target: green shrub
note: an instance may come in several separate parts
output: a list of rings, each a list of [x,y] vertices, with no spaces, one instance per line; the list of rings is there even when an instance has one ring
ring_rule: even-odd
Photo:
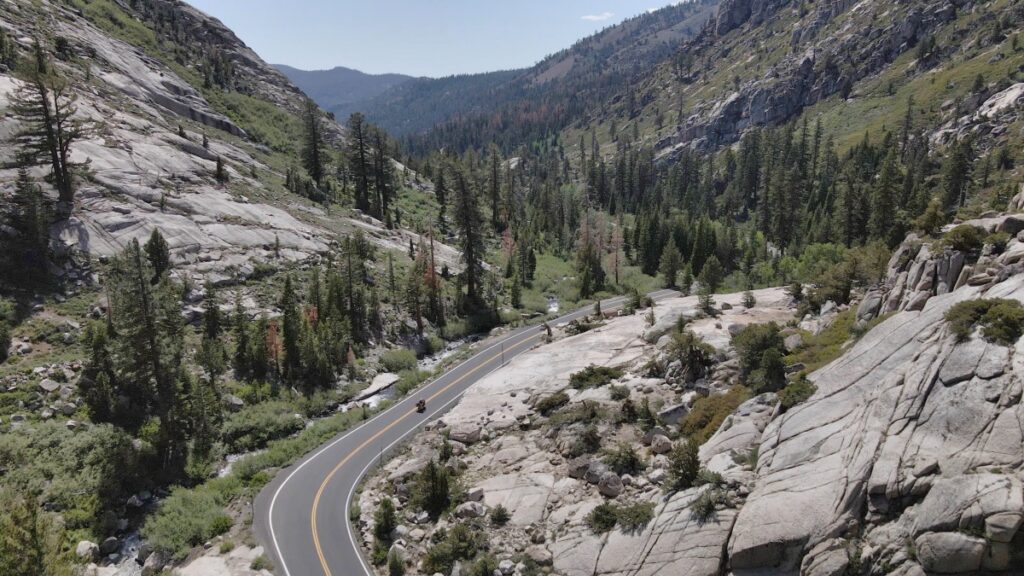
[[[383,497],[374,515],[374,523],[373,532],[376,539],[385,542],[390,542],[392,532],[397,526],[397,519],[393,502],[390,497]]]
[[[785,347],[777,323],[771,322],[766,324],[753,324],[746,327],[733,337],[732,342],[738,353],[740,362],[740,377],[745,381],[755,370],[760,369],[765,350],[774,349],[781,351]]]
[[[700,398],[695,401],[689,413],[680,423],[680,431],[692,441],[698,444],[702,444],[716,432],[725,418],[751,396],[748,389],[742,386],[735,386],[724,394],[716,394]]]
[[[503,526],[510,520],[511,516],[508,510],[503,505],[499,504],[493,508],[490,513],[490,519],[492,524],[496,526]]]
[[[416,506],[427,512],[433,518],[437,518],[442,513],[449,508],[452,502],[451,497],[451,480],[448,470],[431,460],[419,474],[413,487],[412,500]]]
[[[398,371],[399,380],[395,385],[398,396],[404,396],[413,390],[430,377],[431,373],[427,371],[414,369]]]
[[[445,341],[441,338],[435,335],[430,335],[425,339],[426,349],[428,354],[435,354],[444,351],[446,347]]]
[[[623,370],[618,368],[590,365],[582,370],[571,375],[569,381],[570,385],[576,389],[583,389],[594,388],[606,385],[613,380],[622,376]]]
[[[470,565],[468,576],[492,576],[498,568],[498,561],[493,555],[487,554],[483,554],[475,560],[471,566]]]
[[[972,225],[966,224],[962,224],[955,227],[945,234],[942,242],[955,250],[969,252],[975,251],[981,248],[983,243],[982,229]]]
[[[1002,253],[1005,249],[1011,238],[1009,234],[1005,232],[997,232],[990,234],[984,239],[983,243],[986,245],[992,245],[994,253]]]
[[[623,385],[611,385],[609,388],[610,398],[615,401],[624,401],[630,397],[630,391],[628,387]]]
[[[669,480],[668,487],[672,490],[683,490],[692,487],[697,479],[700,471],[700,462],[698,454],[698,443],[692,440],[678,442],[669,455]]]
[[[169,554],[176,560],[184,559],[192,547],[201,545],[212,538],[229,530],[233,523],[232,519],[223,512],[225,502],[221,496],[212,490],[189,490],[182,488],[175,488],[170,495],[161,503],[160,513],[149,518],[143,528],[143,534],[155,548]]]
[[[693,381],[705,376],[709,368],[715,363],[715,348],[706,343],[689,331],[673,332],[670,344],[666,347],[666,352],[670,359],[680,361],[687,381]]]
[[[975,299],[957,303],[946,312],[945,318],[951,330],[959,340],[965,340],[970,336],[976,325],[981,325],[983,337],[990,342],[1003,345],[1013,344],[1021,335],[1024,328],[1024,309],[1018,301],[1006,299]]]
[[[635,475],[644,469],[645,465],[638,453],[632,446],[627,443],[619,443],[615,449],[608,452],[604,457],[604,461],[609,467],[613,471],[620,475],[627,474]]]
[[[265,447],[269,441],[292,435],[305,427],[305,420],[296,417],[294,407],[287,403],[279,401],[272,401],[245,407],[225,420],[221,428],[222,439],[231,452],[246,452]]]
[[[121,429],[108,424],[96,424],[73,431],[67,429],[62,422],[51,420],[0,433],[0,467],[4,472],[0,479],[0,484],[5,489],[37,495],[40,501],[48,503],[61,511],[65,528],[69,530],[82,530],[95,534],[103,534],[114,530],[118,514],[128,496],[150,486],[145,483],[150,474],[152,450],[145,446],[138,450],[133,447],[131,436]],[[0,518],[7,512],[0,507]]]
[[[449,574],[456,561],[464,560],[470,560],[475,557],[479,548],[483,546],[485,536],[482,532],[472,530],[464,524],[459,523],[441,534],[441,540],[436,544],[428,549],[423,561],[424,565],[423,573],[431,574],[436,573]]]
[[[417,359],[415,354],[412,350],[404,348],[399,348],[385,351],[381,357],[381,363],[385,370],[389,372],[398,372],[404,370],[411,370],[417,367]]]
[[[726,498],[724,492],[717,488],[711,488],[704,491],[690,503],[690,510],[692,515],[701,525],[713,517],[718,505],[726,503]]]
[[[404,562],[397,550],[392,552],[388,556],[388,570],[389,576],[404,576],[405,572],[405,566]]]
[[[628,424],[636,424],[639,418],[639,412],[634,403],[630,398],[626,398],[622,403],[620,407],[618,422]]]
[[[541,415],[546,416],[565,405],[569,402],[569,396],[564,392],[558,391],[542,399],[536,404],[535,408]]]
[[[623,532],[630,533],[636,533],[643,529],[654,517],[654,503],[650,502],[644,502],[620,507],[616,510],[616,515],[618,523]]]
[[[981,319],[983,337],[990,342],[1005,345],[1011,345],[1019,339],[1024,328],[1024,309],[1017,300],[1002,300],[992,306]]]
[[[758,368],[748,375],[747,382],[750,387],[755,393],[772,392],[779,390],[785,385],[785,364],[783,360],[783,355],[779,348],[769,348],[764,351]]]
[[[219,547],[219,553],[223,555],[228,553],[232,551],[235,547],[235,543],[231,540],[224,540]]]
[[[601,442],[601,437],[596,427],[592,425],[586,427],[569,450],[569,456],[576,457],[585,454],[590,454],[595,453],[600,450]]]
[[[792,381],[781,390],[778,395],[783,410],[787,410],[805,401],[813,395],[817,388],[805,376],[801,376]]]
[[[723,486],[726,484],[725,478],[719,473],[702,467],[698,472],[697,478],[694,482],[694,486],[702,486],[706,485]]]
[[[374,540],[371,552],[371,561],[374,566],[383,566],[388,560],[389,545],[381,540]]]
[[[742,296],[742,304],[745,308],[749,309],[753,308],[757,305],[757,301],[754,295],[751,290],[746,290]]]
[[[759,445],[755,445],[749,452],[734,455],[733,460],[737,463],[748,467],[752,469],[756,469],[757,463],[759,456]]]
[[[607,532],[614,528],[618,520],[616,507],[612,503],[605,502],[600,504],[591,511],[586,518],[586,522],[588,526],[594,533],[599,534]]]
[[[604,502],[594,508],[585,520],[589,528],[596,534],[600,534],[610,531],[617,525],[626,533],[635,533],[643,529],[654,518],[654,503],[648,502],[619,506],[609,502]]]
[[[273,571],[273,564],[266,555],[260,555],[252,561],[250,565],[250,569],[257,571],[267,570],[268,571]]]

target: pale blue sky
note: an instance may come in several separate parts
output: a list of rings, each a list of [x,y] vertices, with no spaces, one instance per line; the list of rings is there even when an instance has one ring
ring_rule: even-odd
[[[396,72],[414,75],[436,76],[525,67],[600,29],[650,9],[670,4],[670,0],[521,0],[498,2],[491,0],[188,0],[196,7],[221,20],[268,62],[286,64],[305,69],[322,69],[340,65],[372,73]]]

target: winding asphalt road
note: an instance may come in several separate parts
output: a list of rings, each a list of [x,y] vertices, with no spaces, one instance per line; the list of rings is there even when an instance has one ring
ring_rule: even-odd
[[[542,326],[528,326],[482,342],[479,351],[434,380],[422,386],[397,403],[369,420],[329,441],[293,465],[283,470],[261,491],[255,502],[254,529],[272,560],[279,576],[335,576],[372,575],[348,518],[349,507],[357,485],[372,467],[383,462],[384,454],[411,434],[450,409],[469,386],[513,357],[530,349],[540,342],[544,333]],[[550,322],[556,324],[586,316],[592,308],[588,307],[565,315]],[[602,301],[604,310],[612,310],[624,304],[624,296]],[[659,290],[649,295],[656,300],[675,294],[672,290]],[[421,415],[415,411],[415,402],[426,399],[427,412]]]

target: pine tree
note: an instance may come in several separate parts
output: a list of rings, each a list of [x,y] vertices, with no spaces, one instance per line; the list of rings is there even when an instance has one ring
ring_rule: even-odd
[[[182,288],[165,275],[154,285],[151,280],[155,274],[137,241],[133,240],[122,254],[113,260],[108,275],[110,339],[103,337],[103,333],[94,331],[92,359],[83,377],[83,382],[95,383],[85,395],[92,413],[132,432],[148,421],[156,425],[153,440],[162,472],[173,476],[183,469],[187,456],[188,426],[180,421],[187,412],[183,390],[184,324],[180,314]]]
[[[432,231],[429,237],[429,257],[424,274],[424,283],[426,287],[427,295],[427,312],[428,316],[433,323],[438,326],[446,326],[446,322],[442,292],[442,280],[437,272],[435,256],[435,245]]]
[[[388,144],[385,132],[378,127],[371,127],[370,134],[373,144],[372,152],[373,170],[374,197],[371,203],[371,212],[384,222],[386,226],[390,227],[394,225],[390,208],[395,189],[395,177],[393,164],[388,156]]]
[[[154,228],[149,239],[144,246],[148,261],[153,270],[152,284],[156,284],[163,275],[169,271],[171,266],[169,246],[166,241],[160,233],[158,228]]]
[[[41,190],[31,179],[26,168],[22,167],[18,169],[13,196],[1,222],[14,232],[10,242],[0,254],[0,270],[4,278],[12,284],[31,284],[42,280],[46,276],[48,249],[48,222],[46,205]]]
[[[249,375],[252,367],[251,356],[251,346],[250,337],[252,330],[250,319],[246,313],[242,303],[240,290],[236,295],[234,311],[232,322],[235,347],[233,361],[234,368],[243,378]]]
[[[954,144],[950,153],[943,165],[942,179],[943,183],[943,203],[945,208],[949,209],[962,207],[966,199],[967,190],[970,179],[972,148],[971,143],[965,139]]]
[[[724,278],[724,271],[717,257],[713,255],[708,258],[700,272],[698,279],[702,287],[706,287],[708,291],[712,293],[716,292]]]
[[[205,312],[203,317],[202,338],[199,351],[201,363],[207,374],[208,380],[212,386],[227,367],[227,354],[221,337],[222,329],[222,314],[219,307],[220,303],[216,292],[212,285],[208,285],[206,289],[205,304]]]
[[[491,225],[494,230],[501,231],[503,228],[500,216],[501,190],[500,171],[500,155],[497,146],[492,144],[489,152],[490,168],[488,184],[489,199],[491,206]]]
[[[218,155],[216,159],[216,163],[214,177],[217,182],[223,184],[229,182],[229,175],[226,169],[225,164],[222,157]]]
[[[309,175],[318,187],[322,185],[326,174],[326,146],[324,142],[323,127],[318,108],[312,100],[306,100],[303,109],[303,124],[304,132],[301,156],[304,167]]]
[[[664,286],[667,288],[675,287],[678,274],[683,265],[682,257],[674,241],[669,241],[662,252],[660,266],[660,271],[664,280]]]
[[[889,242],[894,225],[897,207],[897,187],[902,179],[897,162],[897,152],[895,148],[891,147],[883,163],[881,172],[872,190],[869,203],[870,213],[868,220],[868,234],[873,238]]]
[[[483,272],[483,258],[485,250],[483,234],[483,225],[480,213],[477,196],[470,186],[465,175],[461,169],[456,169],[456,196],[454,217],[456,225],[459,231],[459,244],[462,254],[462,260],[465,266],[464,273],[467,301],[471,307],[479,306],[482,300],[480,294],[481,280]]]
[[[414,492],[417,505],[431,516],[435,518],[447,509],[451,501],[450,488],[450,481],[448,472],[444,467],[437,464],[434,460],[430,460],[427,465],[419,474]]]
[[[370,170],[370,151],[368,125],[363,114],[355,113],[350,116],[347,124],[348,136],[346,151],[346,160],[348,167],[348,173],[352,175],[355,187],[355,208],[368,213],[370,209],[369,187]]]
[[[447,189],[444,177],[444,168],[439,166],[434,187],[435,197],[439,207],[437,222],[443,236],[447,233],[446,211],[447,207]]]
[[[75,117],[77,96],[68,83],[49,62],[43,47],[37,39],[34,45],[35,58],[33,64],[25,69],[26,81],[16,89],[11,98],[11,109],[25,128],[12,138],[18,149],[18,160],[24,166],[49,164],[52,170],[53,182],[59,194],[57,216],[64,220],[70,215],[74,198],[74,171],[78,166],[70,160],[72,143],[88,135],[87,125]]]
[[[284,362],[283,370],[285,379],[290,382],[294,382],[299,378],[301,367],[301,331],[302,327],[298,301],[290,273],[285,279],[281,302],[282,316],[282,327]]]
[[[425,304],[423,279],[427,269],[427,265],[425,252],[421,250],[409,270],[406,280],[404,304],[415,323],[418,335],[422,335],[424,331],[424,327],[423,316]]]
[[[683,266],[679,286],[680,291],[685,295],[689,295],[694,280],[691,266],[689,263]]]
[[[522,308],[522,283],[519,271],[516,269],[511,279],[510,296],[510,302],[513,308]]]

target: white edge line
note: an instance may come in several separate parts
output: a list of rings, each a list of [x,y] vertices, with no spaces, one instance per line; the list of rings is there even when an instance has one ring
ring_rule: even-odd
[[[274,550],[284,572],[285,576],[291,576],[291,575],[276,537],[273,521],[273,513],[277,498],[283,489],[294,475],[306,465],[337,444],[345,439],[349,436],[375,420],[391,412],[412,399],[414,395],[410,394],[403,400],[383,411],[364,423],[353,428],[340,437],[323,446],[293,469],[274,492],[267,514],[267,521],[270,535]],[[514,332],[463,361],[460,366],[497,347],[518,336],[518,334]],[[562,317],[556,318],[553,322],[560,321],[578,314],[586,310],[586,306]],[[362,556],[361,548],[355,547],[365,571],[365,561]],[[346,516],[347,529],[354,545],[354,538],[352,535],[350,523]],[[607,300],[609,304],[613,301],[626,299],[622,296]],[[439,411],[448,406],[447,403],[445,406],[431,414],[430,418],[433,418]],[[537,328],[537,326],[530,326],[523,329],[524,334],[532,328]],[[666,289],[651,292],[652,299],[654,294],[667,290]],[[433,385],[438,383],[440,379],[436,379],[427,386]],[[413,427],[406,434],[419,427]],[[495,370],[499,369],[503,365],[499,365]],[[456,399],[462,396],[461,392]],[[372,573],[367,570],[367,575]],[[423,391],[427,391],[425,387]]]

